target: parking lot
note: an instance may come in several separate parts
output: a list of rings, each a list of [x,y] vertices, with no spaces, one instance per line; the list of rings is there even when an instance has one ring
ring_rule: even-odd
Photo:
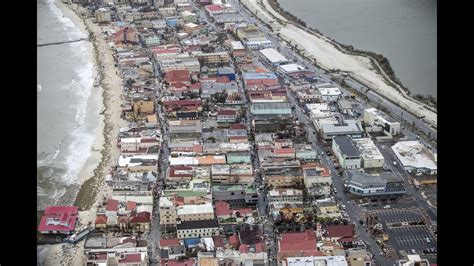
[[[411,209],[392,209],[390,210],[377,211],[377,213],[379,220],[387,229],[386,231],[389,235],[389,243],[396,251],[403,250],[411,254],[413,249],[417,254],[423,255],[427,249],[436,248],[436,241],[431,234],[429,228],[425,225],[408,225],[407,223],[423,221],[423,217],[417,210]]]

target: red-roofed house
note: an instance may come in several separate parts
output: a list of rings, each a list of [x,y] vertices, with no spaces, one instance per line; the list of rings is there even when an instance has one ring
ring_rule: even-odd
[[[229,237],[229,244],[235,249],[236,249],[240,246],[240,242],[239,238],[237,234],[234,234]]]
[[[77,218],[78,211],[78,207],[72,206],[51,206],[47,207],[39,224],[38,231],[43,234],[70,234],[74,231]]]
[[[344,241],[348,241],[352,243],[353,241],[354,233],[354,229],[352,225],[329,225],[331,226],[327,226],[327,231],[326,235],[327,239],[334,242],[344,238]],[[351,240],[352,237],[352,242]]]
[[[186,181],[190,181],[193,177],[193,167],[189,166],[170,166],[168,169],[166,178],[168,181],[177,182]]]
[[[274,154],[276,157],[293,158],[295,157],[295,150],[292,148],[279,148],[281,149],[276,149],[274,150]]]
[[[181,82],[187,85],[189,85],[191,84],[190,73],[188,70],[171,70],[165,74],[165,79],[168,83],[168,84],[172,85],[176,83]]]
[[[219,5],[208,5],[204,7],[206,11],[212,18],[213,15],[223,13],[225,12],[225,8],[223,6]]]
[[[130,27],[123,27],[113,34],[113,39],[115,44],[118,45],[124,43],[135,43],[137,44],[139,42],[138,35],[135,29]]]
[[[106,206],[106,215],[107,217],[112,216],[116,216],[119,206],[119,201],[117,200],[112,199],[108,199]]]
[[[212,238],[214,243],[214,247],[217,248],[223,248],[225,247],[224,238],[221,236],[213,236]]]
[[[219,110],[217,114],[217,122],[229,123],[230,122],[235,122],[235,121],[237,117],[237,112],[234,110]]]
[[[140,253],[123,253],[122,252],[121,257],[118,261],[118,265],[141,265],[142,261],[142,254]]]
[[[223,201],[216,201],[215,204],[216,212],[215,212],[218,219],[227,219],[231,217],[232,215],[232,211],[230,210],[230,206],[227,202]]]
[[[245,125],[240,123],[235,123],[231,125],[230,129],[235,130],[242,129],[246,130],[247,129]]]
[[[161,239],[160,242],[160,248],[165,249],[163,248],[167,248],[171,246],[181,246],[181,243],[179,239],[175,238],[171,239]]]
[[[136,202],[134,201],[127,201],[127,209],[128,211],[132,211],[135,210],[136,206]]]
[[[133,230],[140,232],[144,232],[148,231],[150,223],[150,213],[148,212],[141,212],[134,216],[132,217],[130,221],[130,225]]]
[[[314,231],[310,230],[305,230],[304,232],[292,233],[282,233],[281,238],[278,242],[278,256],[279,260],[283,260],[285,258],[290,254],[297,252],[318,252],[317,247],[316,235],[315,235]]]
[[[242,253],[248,253],[249,250],[248,245],[244,244],[241,244],[239,247],[239,252]]]
[[[107,226],[107,216],[103,215],[97,215],[95,222],[95,230],[98,231],[105,231]]]
[[[197,264],[193,258],[190,258],[184,261],[179,261],[175,259],[161,259],[161,266],[196,266]]]
[[[234,215],[235,216],[240,215],[240,217],[248,217],[252,216],[253,212],[254,211],[250,208],[238,208],[240,209],[236,209],[232,210]]]
[[[227,76],[219,76],[221,77],[217,77],[217,83],[229,83],[231,82],[229,77]]]

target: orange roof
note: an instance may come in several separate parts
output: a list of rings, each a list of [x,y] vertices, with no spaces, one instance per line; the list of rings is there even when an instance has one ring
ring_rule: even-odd
[[[103,215],[97,215],[95,222],[95,224],[106,224],[107,222],[107,216]]]
[[[225,156],[221,156],[222,158],[223,159],[217,158],[215,157],[217,156],[208,155],[206,156],[201,156],[197,157],[197,158],[199,165],[204,165],[221,164],[225,164],[226,162]]]
[[[256,66],[255,71],[258,73],[267,72],[267,70],[263,68],[257,67]]]

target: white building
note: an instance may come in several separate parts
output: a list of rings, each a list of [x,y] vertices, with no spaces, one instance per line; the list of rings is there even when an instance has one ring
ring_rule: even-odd
[[[328,102],[334,101],[338,101],[341,97],[342,92],[341,92],[339,88],[335,87],[319,87],[317,88],[321,94],[322,100]]]
[[[219,235],[219,230],[220,228],[217,220],[214,219],[210,220],[186,221],[177,222],[177,236],[181,239],[185,238],[206,237],[210,237]]]
[[[437,154],[428,149],[428,148],[418,141],[400,141],[391,147],[397,158],[406,171],[410,172],[419,173],[423,173],[433,175],[437,174]]]
[[[374,143],[370,138],[361,138],[359,139],[353,139],[354,144],[358,148],[361,153],[362,159],[362,166],[364,169],[373,168],[379,168],[383,167],[384,162],[384,158],[383,156],[377,147]]]
[[[189,221],[206,220],[213,219],[214,217],[214,210],[212,204],[213,203],[204,203],[206,204],[201,204],[185,205],[177,207],[177,215],[181,220],[182,221]]]
[[[356,169],[361,168],[361,154],[358,148],[354,144],[353,139],[348,136],[337,136],[333,138],[332,144],[332,148],[342,168],[347,169]]]
[[[275,49],[273,48],[267,48],[259,51],[265,60],[275,66],[280,65],[284,63],[288,62],[288,59],[285,57]]]
[[[273,189],[268,192],[268,202],[270,203],[274,202],[281,203],[287,203],[302,204],[303,202],[303,194],[302,190],[296,189]]]
[[[277,72],[283,75],[286,75],[295,73],[300,72],[305,70],[306,69],[302,66],[298,64],[292,63],[289,64],[281,65],[277,68]]]
[[[375,108],[369,108],[364,110],[363,116],[363,120],[365,124],[369,126],[365,128],[370,132],[383,132],[391,136],[399,135],[400,131],[400,123],[389,116],[381,112]]]
[[[99,8],[95,13],[97,22],[100,23],[112,22],[111,21],[111,11],[107,8]]]
[[[256,50],[268,48],[273,47],[272,42],[264,37],[254,37],[252,38],[247,38],[247,40],[245,42],[246,47],[251,50]]]
[[[312,256],[310,257],[288,257],[286,258],[286,262],[287,263],[283,262],[283,265],[290,266],[318,266],[322,265],[327,266],[347,266],[349,265],[347,261],[345,256]]]

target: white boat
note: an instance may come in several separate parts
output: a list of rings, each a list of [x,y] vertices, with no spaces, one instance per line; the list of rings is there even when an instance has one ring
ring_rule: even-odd
[[[39,84],[37,86],[37,92],[40,92],[42,90],[42,86],[43,85]]]

